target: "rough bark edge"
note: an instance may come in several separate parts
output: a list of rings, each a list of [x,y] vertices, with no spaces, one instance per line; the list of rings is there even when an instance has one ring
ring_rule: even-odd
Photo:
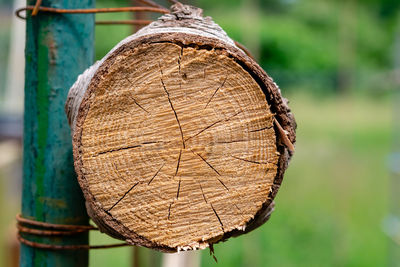
[[[285,99],[281,97],[280,89],[258,64],[248,56],[240,49],[236,47],[231,39],[221,30],[217,35],[208,33],[204,36],[196,34],[198,29],[191,34],[187,34],[187,27],[191,25],[194,17],[183,12],[183,19],[180,13],[167,14],[149,26],[151,34],[146,34],[146,28],[120,42],[115,48],[77,80],[71,90],[82,90],[85,94],[74,92],[82,95],[81,101],[73,104],[74,108],[79,107],[75,112],[76,118],[71,120],[72,116],[70,109],[72,98],[67,103],[66,110],[70,117],[70,122],[73,129],[73,145],[75,169],[78,175],[78,179],[86,199],[89,214],[95,222],[103,231],[116,238],[126,240],[129,244],[144,246],[166,252],[174,252],[181,249],[177,247],[173,248],[157,244],[139,235],[122,225],[108,213],[104,211],[89,192],[87,182],[82,171],[81,153],[80,148],[81,144],[80,139],[82,132],[81,126],[85,120],[96,86],[104,74],[108,71],[108,67],[114,63],[115,56],[128,50],[132,50],[141,45],[166,42],[177,44],[184,47],[192,47],[210,50],[226,55],[234,60],[257,81],[266,96],[267,101],[276,118],[286,132],[289,139],[294,145],[296,124]],[[254,217],[246,224],[246,228],[233,230],[211,240],[204,241],[205,246],[225,240],[233,236],[237,236],[248,232],[258,227],[267,221],[274,207],[273,200],[280,186],[291,155],[280,139],[280,134],[276,134],[277,149],[280,154],[276,176],[268,199]],[[203,18],[194,16],[195,24]],[[163,29],[160,34],[156,29],[161,24]],[[166,22],[176,27],[164,27]],[[171,22],[171,16],[175,16],[176,23]],[[185,31],[181,30],[175,31],[180,27],[184,27]],[[205,18],[209,24],[211,19]],[[183,20],[185,26],[181,26]],[[215,27],[215,23],[211,26]]]

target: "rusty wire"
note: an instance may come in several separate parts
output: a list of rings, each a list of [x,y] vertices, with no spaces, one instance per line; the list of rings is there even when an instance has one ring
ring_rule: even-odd
[[[160,8],[166,8],[163,6],[158,4],[151,0],[136,0],[136,1],[148,6]]]
[[[104,25],[117,24],[134,25],[147,25],[154,21],[148,20],[123,20],[115,21],[101,20],[103,21],[98,21],[97,20],[96,25]]]
[[[46,12],[64,14],[83,14],[100,13],[123,12],[151,12],[165,14],[169,13],[169,10],[165,8],[151,7],[146,6],[140,7],[130,7],[108,8],[103,8],[81,9],[66,9],[46,7],[40,6],[36,9],[42,12]],[[26,17],[23,17],[20,13],[27,10],[35,10],[35,6],[25,6],[27,7],[20,8],[15,11],[16,16],[22,19],[26,19]],[[32,16],[34,16],[33,13],[32,11]]]
[[[94,249],[113,248],[126,246],[130,246],[130,244],[125,243],[102,245],[59,245],[39,243],[25,239],[21,234],[44,236],[49,236],[72,235],[86,232],[90,230],[100,230],[92,225],[70,225],[54,224],[36,221],[24,218],[19,214],[16,216],[18,233],[17,238],[19,242],[28,246],[41,249],[58,250],[85,250]],[[15,15],[22,19],[27,19],[20,14],[23,11],[32,10],[31,16],[36,16],[40,11],[45,12],[63,14],[82,14],[101,13],[124,12],[151,12],[165,14],[170,12],[168,9],[150,0],[136,0],[146,5],[146,6],[125,7],[113,8],[72,9],[66,9],[46,7],[41,6],[42,0],[37,0],[34,6],[27,6],[16,10]],[[96,21],[97,25],[115,24],[144,25],[150,24],[152,20],[122,20],[120,21]],[[283,142],[292,154],[295,148],[288,138],[284,130],[277,120],[273,119],[275,124],[281,137]],[[250,52],[241,44],[235,41],[235,44],[251,58],[254,59]],[[212,245],[210,245],[210,253],[217,262]],[[46,228],[48,229],[39,229],[23,226],[24,225]],[[173,4],[181,3],[175,0],[167,0]]]
[[[169,13],[168,9],[158,4],[151,0],[136,0],[146,5],[146,6],[127,7],[113,8],[104,8],[82,9],[65,9],[46,7],[42,7],[41,4],[42,0],[37,0],[34,6],[27,6],[23,8],[20,8],[15,11],[16,16],[22,19],[26,19],[27,18],[21,15],[22,11],[32,10],[31,16],[36,16],[39,11],[44,12],[56,13],[61,14],[81,14],[100,13],[123,12],[151,12],[164,14]],[[153,21],[147,20],[123,20],[121,21],[97,21],[96,24],[99,25],[121,24],[136,25],[148,25]]]
[[[17,228],[20,233],[25,233],[35,235],[46,236],[50,236],[69,235],[73,235],[85,232],[89,231],[84,229],[79,229],[72,231],[64,231],[48,230],[36,229],[23,226],[19,224],[17,224]]]
[[[56,250],[83,250],[96,249],[113,248],[126,246],[130,246],[129,244],[125,243],[114,244],[104,245],[61,245],[47,244],[30,241],[24,238],[19,234],[17,234],[17,238],[19,242],[25,245],[32,247],[41,249]]]
[[[63,14],[83,14],[100,13],[123,12],[152,12],[157,13],[166,14],[170,12],[167,8],[157,3],[152,0],[136,0],[146,6],[127,7],[113,8],[103,8],[81,9],[66,9],[47,7],[41,7],[42,0],[37,0],[34,6],[27,6],[16,10],[15,13],[16,16],[22,19],[26,19],[27,18],[21,15],[22,11],[32,10],[31,16],[35,16],[40,12],[38,11],[45,12]],[[97,21],[96,24],[99,25],[121,24],[134,25],[148,25],[153,21],[147,20],[122,20],[120,21]],[[174,0],[168,0],[171,4],[177,4],[181,2]]]
[[[42,227],[47,228],[62,230],[78,230],[76,229],[83,230],[96,230],[97,228],[93,226],[89,225],[73,225],[55,224],[32,220],[25,218],[22,217],[21,214],[17,214],[19,215],[16,215],[16,219],[19,224],[26,224],[26,225]]]
[[[41,7],[42,0],[37,0],[34,7],[32,11],[32,16],[36,16],[39,11],[40,5]]]
[[[129,246],[129,244],[125,243],[102,245],[59,245],[39,243],[25,239],[21,234],[24,234],[50,237],[57,236],[73,235],[78,234],[92,230],[99,230],[98,228],[91,225],[74,225],[54,224],[45,222],[37,221],[25,218],[24,219],[19,213],[16,217],[17,222],[17,226],[18,232],[17,237],[19,241],[24,244],[35,248],[55,250],[68,250],[91,249],[112,248],[116,247]],[[45,229],[38,229],[32,227],[39,227]]]

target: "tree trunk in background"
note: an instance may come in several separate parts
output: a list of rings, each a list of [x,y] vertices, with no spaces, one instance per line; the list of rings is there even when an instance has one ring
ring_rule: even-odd
[[[167,253],[163,255],[163,262],[162,267],[200,267],[201,259],[201,252],[199,251],[192,251],[188,252],[183,252],[172,254],[167,254]]]
[[[338,19],[339,27],[338,31],[339,36],[338,41],[338,71],[337,84],[339,93],[344,94],[348,93],[350,89],[354,86],[355,66],[356,43],[357,25],[357,0],[346,0],[339,3],[340,7],[339,17]]]
[[[93,61],[94,25],[94,15],[87,14],[77,15],[40,13],[35,17],[30,17],[31,12],[27,12],[26,62],[24,134],[23,179],[22,216],[29,219],[56,224],[84,225],[89,223],[81,190],[78,185],[73,167],[72,146],[70,129],[64,111],[64,104],[68,93],[68,89],[76,79]],[[50,250],[38,249],[25,245],[21,245],[20,266],[88,266],[88,251],[82,250],[73,251],[69,250]],[[88,233],[73,235],[68,235],[61,237],[46,237],[23,234],[24,238],[34,242],[59,245],[76,245],[88,243]],[[43,1],[42,6],[71,9],[78,8],[91,8],[95,6],[95,0],[49,1]],[[34,5],[36,0],[28,0],[27,5]]]
[[[259,0],[243,0],[242,3],[241,14],[241,18],[237,18],[242,20],[242,28],[241,30],[243,43],[257,61],[260,59],[260,47],[261,43],[260,38],[261,31],[260,26],[261,25],[260,20],[260,7]]]
[[[149,14],[145,12],[132,12],[132,19],[137,20],[148,20],[149,18]],[[140,1],[136,0],[130,0],[131,7],[132,6],[145,6]],[[137,32],[139,30],[144,26],[140,25],[133,25],[133,33]]]

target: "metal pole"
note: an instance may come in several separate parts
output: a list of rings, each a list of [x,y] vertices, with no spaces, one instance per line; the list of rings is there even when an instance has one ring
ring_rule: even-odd
[[[81,72],[93,62],[94,16],[88,15],[40,13],[35,17],[31,17],[28,11],[26,25],[26,43],[25,56],[26,60],[25,77],[24,149],[23,162],[23,181],[22,216],[34,220],[60,224],[87,224],[88,220],[81,191],[78,185],[73,168],[70,131],[64,111],[64,105],[68,90]],[[88,266],[88,251],[47,250],[21,245],[20,266]],[[85,234],[59,237],[47,237],[28,235],[22,235],[26,239],[36,242],[61,245],[74,244],[87,244],[89,235]],[[71,9],[76,8],[93,8],[96,0],[74,0],[66,1],[44,0],[42,6]],[[27,5],[34,5],[36,1],[28,0]]]

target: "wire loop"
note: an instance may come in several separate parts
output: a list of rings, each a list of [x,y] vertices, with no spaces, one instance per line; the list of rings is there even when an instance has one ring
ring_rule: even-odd
[[[22,217],[21,214],[19,214],[15,216],[18,223],[19,224],[24,224],[32,226],[36,226],[46,228],[48,228],[60,230],[87,230],[85,231],[91,230],[95,230],[99,229],[95,227],[90,225],[71,225],[55,224],[44,222],[32,220],[25,218]]]
[[[113,21],[105,20],[103,21],[96,21],[95,25],[110,25],[114,24],[129,25],[147,25],[154,21],[148,20],[127,20]]]
[[[26,19],[26,15],[25,17],[21,15],[22,11],[32,10],[32,16],[37,15],[39,11],[41,12],[45,12],[63,14],[82,14],[105,13],[128,12],[152,12],[157,13],[166,14],[170,12],[167,8],[160,7],[144,6],[129,7],[109,8],[102,8],[80,9],[65,9],[48,7],[36,6],[41,1],[39,0],[35,6],[27,6],[16,10],[15,13],[16,16],[22,19]]]
[[[17,223],[17,227],[18,231],[17,238],[20,243],[36,248],[54,250],[66,250],[93,249],[112,248],[126,246],[131,246],[126,243],[113,244],[109,245],[59,245],[39,243],[25,239],[21,234],[25,234],[32,235],[52,237],[53,236],[58,236],[73,235],[89,231],[90,230],[99,230],[98,228],[91,225],[74,225],[54,224],[45,222],[37,221],[25,218],[24,219],[19,213],[16,217]],[[46,228],[42,229],[32,228],[32,226],[35,227]]]
[[[17,238],[19,242],[25,245],[35,248],[53,250],[81,250],[98,249],[113,248],[126,246],[130,246],[129,244],[125,243],[114,244],[104,245],[61,245],[47,244],[30,241],[24,238],[19,234],[17,234]]]

